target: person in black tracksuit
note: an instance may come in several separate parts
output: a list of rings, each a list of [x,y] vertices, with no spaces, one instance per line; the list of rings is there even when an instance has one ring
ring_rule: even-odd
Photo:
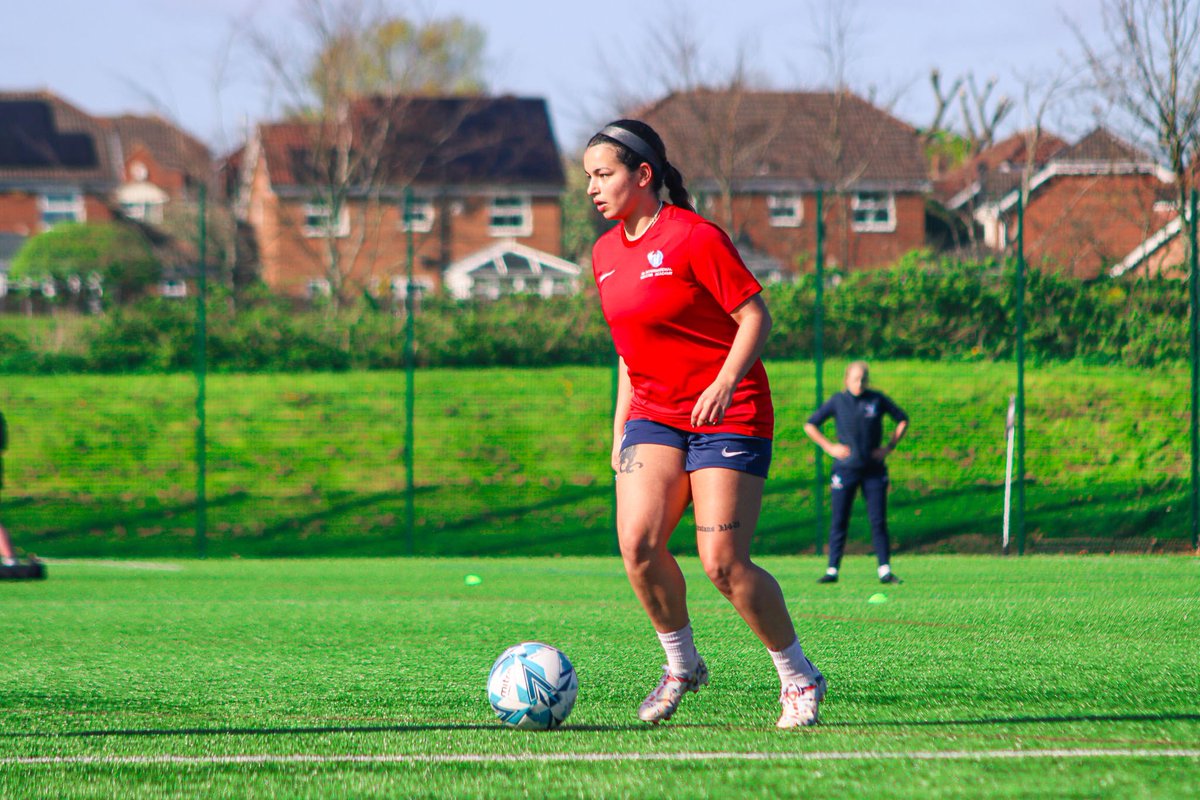
[[[861,487],[867,505],[873,544],[878,561],[878,576],[882,583],[900,583],[900,579],[890,570],[890,546],[886,515],[888,473],[885,461],[908,430],[908,418],[904,411],[883,393],[868,388],[869,370],[865,362],[857,361],[848,365],[845,374],[845,390],[834,395],[812,414],[804,426],[805,433],[834,460],[831,483],[831,518],[828,569],[818,582],[836,583],[844,549],[851,509],[856,492]],[[835,419],[837,441],[831,441],[822,434],[819,427],[831,416]],[[886,414],[896,422],[887,446],[881,446],[883,435],[882,418]]]

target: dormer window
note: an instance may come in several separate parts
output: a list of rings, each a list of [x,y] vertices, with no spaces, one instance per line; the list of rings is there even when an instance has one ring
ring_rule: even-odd
[[[133,181],[138,182],[144,182],[148,179],[149,171],[145,164],[139,161],[134,161],[130,167],[130,176]]]
[[[162,223],[164,208],[169,198],[163,190],[151,184],[144,182],[133,182],[124,185],[117,190],[116,196],[123,214],[126,218],[153,223]]]

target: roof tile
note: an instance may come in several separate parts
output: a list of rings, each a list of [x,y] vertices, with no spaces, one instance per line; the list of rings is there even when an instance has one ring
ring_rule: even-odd
[[[915,129],[852,93],[742,91],[705,89],[673,93],[637,114],[659,132],[667,146],[669,160],[695,183],[729,179],[745,188],[791,183],[814,187],[876,186],[920,190],[928,185],[927,169]]]

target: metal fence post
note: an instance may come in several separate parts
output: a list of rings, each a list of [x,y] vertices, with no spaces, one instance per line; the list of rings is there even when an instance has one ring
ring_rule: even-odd
[[[611,402],[612,416],[610,422],[614,420],[619,391],[620,371],[620,357],[615,351],[612,358],[611,377]],[[619,536],[617,526],[617,505],[615,481],[616,476],[614,472],[614,485],[610,503],[610,510],[612,518],[612,528],[613,534],[611,550],[613,555],[620,555]]]
[[[404,356],[406,383],[405,404],[405,501],[407,552],[410,556],[414,554],[415,514],[414,450],[415,444],[414,426],[415,378],[413,278],[414,256],[413,227],[409,216],[412,200],[411,186],[407,186],[404,195],[404,206],[402,214],[406,232],[406,275],[404,305],[405,311],[405,327]]]
[[[195,542],[198,558],[205,559],[207,550],[206,446],[206,296],[207,292],[206,257],[206,187],[201,183],[198,195],[198,253],[197,298],[194,345],[194,369],[197,385],[197,391],[195,407],[197,420],[195,438],[196,462],[196,493]]]
[[[816,217],[814,329],[815,407],[819,408],[824,401],[823,378],[823,327],[824,243],[823,190],[818,189],[816,193]],[[824,508],[825,486],[823,452],[819,445],[814,444],[815,477],[813,494],[815,507],[815,551],[818,556],[822,554],[825,535]]]
[[[1016,299],[1015,308],[1016,320],[1017,400],[1016,441],[1017,463],[1015,525],[1018,547],[1018,555],[1023,555],[1025,547],[1025,393],[1024,378],[1025,312],[1024,308],[1026,269],[1024,246],[1024,200],[1023,188],[1018,194],[1017,207],[1017,226]]]
[[[1194,549],[1200,549],[1200,315],[1200,258],[1198,254],[1197,225],[1198,190],[1193,187],[1189,195],[1190,285],[1190,349],[1191,371],[1191,516],[1192,545]]]

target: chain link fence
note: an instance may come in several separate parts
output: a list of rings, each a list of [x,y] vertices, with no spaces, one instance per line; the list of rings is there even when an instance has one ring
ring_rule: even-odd
[[[17,546],[44,556],[180,557],[604,554],[615,552],[610,451],[615,373],[610,345],[595,344],[590,363],[524,366],[423,366],[422,308],[396,312],[389,329],[402,368],[247,372],[211,371],[203,299],[192,315],[193,368],[123,374],[25,374],[16,368],[0,376],[0,406],[10,427],[0,517]],[[863,321],[862,291],[827,279],[819,254],[799,284],[767,287],[767,298],[778,323],[767,361],[777,412],[775,455],[755,550],[762,553],[820,553],[826,540],[829,465],[803,433],[803,424],[820,400],[841,389],[843,369],[853,358],[870,360],[872,384],[892,397],[911,417],[910,433],[891,460],[890,527],[897,552],[1003,552],[1006,526],[1010,553],[1196,550],[1196,252],[1194,209],[1188,219],[1188,280],[1112,281],[1086,291],[1109,292],[1113,316],[1128,329],[1119,357],[1052,357],[1059,330],[1028,289],[1041,273],[1027,267],[1019,236],[1009,261],[980,266],[978,285],[991,283],[1001,300],[938,308],[931,293],[925,308],[892,302],[912,275],[883,278]],[[40,314],[14,308],[0,317],[0,348],[19,339],[50,350],[63,337],[79,336],[87,315],[62,309]],[[1155,328],[1132,311],[1154,304],[1137,293],[1150,284],[1174,304],[1159,316],[1174,326]],[[895,346],[908,336],[936,344],[963,334],[950,358]],[[855,508],[848,552],[870,550],[864,507]],[[1166,347],[1168,337],[1176,357],[1145,360],[1128,345]],[[687,518],[672,547],[694,552]],[[917,320],[943,327],[916,333],[900,324]],[[999,334],[987,333],[975,317],[996,316]],[[1005,424],[1013,406],[1012,437]]]

